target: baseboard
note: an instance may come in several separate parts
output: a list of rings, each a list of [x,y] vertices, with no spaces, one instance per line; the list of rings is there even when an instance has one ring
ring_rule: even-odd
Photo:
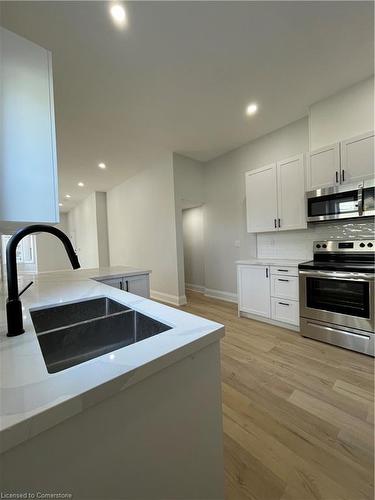
[[[204,295],[208,297],[215,298],[230,302],[237,303],[237,294],[228,292],[226,292],[219,290],[205,288],[204,293]]]
[[[205,291],[205,287],[201,285],[196,285],[188,283],[185,283],[185,288],[188,290],[190,290],[204,293]]]
[[[150,293],[151,298],[159,301],[179,306],[187,304],[186,296],[185,295],[177,296],[169,294],[163,292],[159,292],[155,290],[151,290]]]
[[[299,332],[300,330],[299,326],[287,323],[282,322],[261,316],[253,314],[240,311],[238,316],[270,324],[274,326],[278,326],[286,329],[294,331]]]

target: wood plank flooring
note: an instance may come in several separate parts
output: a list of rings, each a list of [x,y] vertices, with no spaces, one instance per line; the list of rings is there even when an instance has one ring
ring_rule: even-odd
[[[365,500],[374,498],[374,430],[374,360],[369,357],[304,338],[294,332],[237,316],[237,305],[204,297],[202,293],[188,292],[188,304],[181,309],[224,324],[226,328],[226,336],[221,343],[226,500],[233,500]]]

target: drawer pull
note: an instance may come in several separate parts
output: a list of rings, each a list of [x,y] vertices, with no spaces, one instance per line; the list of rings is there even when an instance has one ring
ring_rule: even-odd
[[[285,279],[278,279],[278,281],[284,282],[288,282],[291,280]]]
[[[282,302],[278,302],[280,306],[281,305],[286,306],[290,306],[290,304]]]
[[[288,272],[288,270],[286,269],[277,269],[278,272]]]

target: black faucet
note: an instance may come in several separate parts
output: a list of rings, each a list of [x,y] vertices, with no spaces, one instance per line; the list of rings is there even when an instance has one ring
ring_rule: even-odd
[[[29,283],[20,293],[18,290],[18,279],[17,272],[16,249],[19,242],[27,235],[34,233],[44,232],[52,234],[59,238],[62,241],[74,270],[80,268],[80,264],[78,258],[68,237],[60,230],[52,226],[46,225],[31,225],[17,231],[10,239],[7,245],[6,252],[7,283],[8,287],[8,299],[6,304],[6,308],[8,329],[7,336],[16,336],[24,333],[23,325],[22,306],[21,302],[19,298],[22,293],[31,286],[33,282]]]

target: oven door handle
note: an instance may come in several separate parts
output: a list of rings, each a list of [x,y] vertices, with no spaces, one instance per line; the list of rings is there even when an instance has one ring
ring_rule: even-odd
[[[364,338],[368,340],[370,340],[370,338],[365,332],[362,334],[352,332],[335,328],[326,326],[308,321],[307,324],[312,327],[325,330],[330,331],[337,333],[344,334],[348,336],[360,338]]]
[[[362,281],[374,281],[374,273],[368,273],[346,272],[342,272],[334,271],[330,272],[324,271],[309,271],[299,270],[299,275],[301,278],[308,277],[317,277],[326,278],[334,280]]]

